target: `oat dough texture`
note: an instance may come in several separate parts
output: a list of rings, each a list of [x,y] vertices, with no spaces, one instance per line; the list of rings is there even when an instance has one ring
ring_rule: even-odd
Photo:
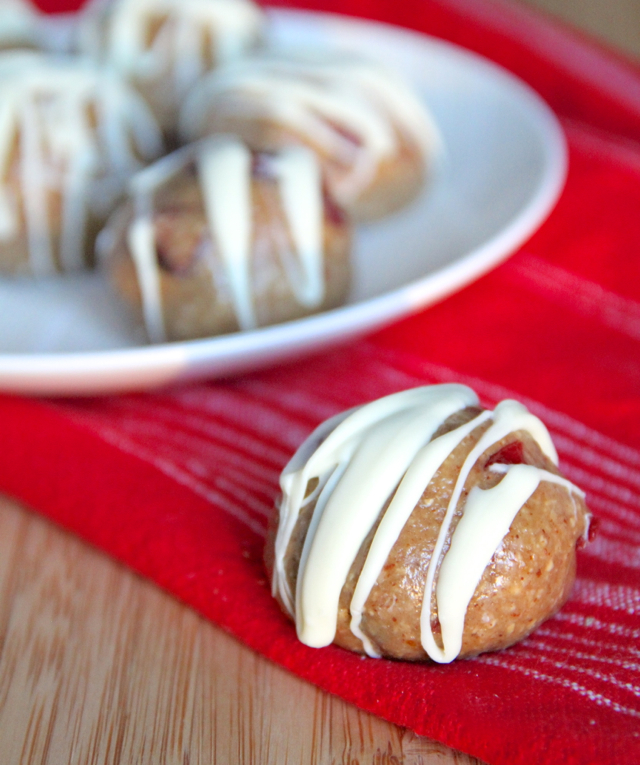
[[[300,640],[316,648],[333,642],[354,652],[405,660],[446,662],[504,648],[524,638],[567,601],[576,573],[576,549],[588,538],[590,517],[581,491],[559,474],[556,452],[544,425],[516,401],[503,401],[492,413],[481,408],[473,391],[461,385],[440,385],[401,392],[338,416],[315,431],[292,459],[282,475],[283,498],[268,537],[265,559],[272,578],[273,592],[287,614],[295,620]]]
[[[157,342],[197,338],[256,328],[306,316],[344,303],[350,284],[351,227],[323,187],[322,172],[313,152],[297,148],[275,154],[252,153],[240,140],[227,135],[190,146],[162,159],[133,179],[131,198],[116,212],[99,240],[99,254],[117,291],[145,325],[150,340]]]

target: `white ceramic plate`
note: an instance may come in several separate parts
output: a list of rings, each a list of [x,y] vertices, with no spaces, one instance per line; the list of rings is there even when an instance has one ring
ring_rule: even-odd
[[[186,379],[232,375],[285,360],[356,336],[430,305],[466,285],[505,259],[541,224],[555,204],[565,181],[567,158],[564,136],[552,112],[525,84],[492,63],[449,44],[400,29],[344,17],[280,10],[271,12],[272,43],[354,50],[399,69],[426,99],[441,132],[444,150],[435,179],[419,201],[391,219],[360,229],[357,239],[354,286],[347,306],[309,318],[249,332],[196,341],[144,346],[123,317],[99,275],[57,278],[46,282],[0,280],[0,390],[49,395],[96,394],[154,387]]]

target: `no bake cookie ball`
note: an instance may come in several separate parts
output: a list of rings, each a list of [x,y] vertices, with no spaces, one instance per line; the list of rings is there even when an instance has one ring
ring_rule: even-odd
[[[141,97],[111,72],[101,70],[82,60],[25,51],[11,51],[0,54],[0,274],[46,276],[56,272],[82,269],[91,264],[95,237],[126,187],[129,177],[164,151],[159,128]]]
[[[295,623],[301,641],[316,648],[333,643],[359,653],[405,660],[447,662],[505,648],[524,638],[562,606],[569,596],[576,569],[576,551],[588,538],[590,518],[582,492],[559,473],[555,448],[543,423],[515,401],[503,401],[492,411],[483,409],[471,388],[453,384],[418,388],[395,394],[341,415],[320,426],[300,448],[281,476],[282,499],[269,535],[265,557],[272,579],[274,595]]]
[[[181,111],[180,130],[183,140],[191,140],[213,133],[228,132],[240,135],[253,149],[270,151],[293,145],[304,145],[316,152],[323,162],[329,186],[336,199],[356,221],[365,221],[380,218],[403,207],[415,198],[425,186],[439,145],[437,131],[423,102],[403,80],[385,68],[357,57],[337,53],[330,58],[325,56],[264,53],[237,62],[205,78],[192,90]]]
[[[190,89],[207,73],[246,54],[261,43],[265,21],[262,10],[250,0],[114,0],[109,2],[94,2],[89,5],[79,26],[78,46],[84,54],[115,69],[145,97],[166,134],[170,136],[174,133],[180,105]]]
[[[351,226],[326,189],[319,164],[313,152],[296,147],[276,153],[253,152],[235,136],[221,136],[188,146],[154,164],[133,179],[130,198],[115,214],[99,238],[99,255],[119,295],[132,307],[152,341],[183,340],[257,328],[303,317],[341,304],[345,301],[350,284]]]

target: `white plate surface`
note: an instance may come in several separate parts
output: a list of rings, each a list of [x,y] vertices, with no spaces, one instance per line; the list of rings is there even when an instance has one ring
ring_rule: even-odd
[[[354,337],[430,305],[466,285],[505,259],[541,224],[555,204],[565,181],[567,156],[563,133],[550,109],[526,85],[497,66],[469,52],[422,35],[379,24],[335,16],[280,10],[271,12],[271,37],[274,44],[353,50],[393,66],[411,81],[430,107],[442,136],[444,150],[432,185],[415,204],[390,219],[363,228],[357,233],[354,286],[347,306],[309,318],[249,332],[196,341],[143,346],[99,275],[65,276],[43,282],[0,280],[0,390],[45,395],[97,394],[154,387],[187,379],[233,375],[288,359]]]

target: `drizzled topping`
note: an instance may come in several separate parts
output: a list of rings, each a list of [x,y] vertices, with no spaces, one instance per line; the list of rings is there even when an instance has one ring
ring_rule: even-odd
[[[292,291],[299,304],[313,309],[323,302],[325,291],[323,260],[323,204],[322,183],[318,161],[313,153],[300,147],[293,147],[272,156],[263,155],[259,164],[255,163],[251,151],[239,140],[230,136],[219,136],[178,151],[142,171],[132,181],[132,191],[135,207],[135,218],[128,231],[128,246],[134,260],[142,295],[144,320],[151,341],[160,342],[166,339],[163,317],[157,254],[154,236],[154,195],[160,187],[188,166],[195,165],[209,231],[222,264],[240,330],[254,329],[257,325],[251,281],[251,258],[253,246],[252,170],[257,168],[277,183],[285,220],[292,239],[297,260],[282,259]],[[212,263],[208,263],[213,280],[215,271]]]
[[[81,268],[84,261],[84,242],[89,215],[105,216],[133,173],[163,151],[159,129],[143,101],[112,74],[100,70],[87,63],[20,51],[0,54],[0,241],[10,242],[19,235],[22,218],[26,229],[30,271],[38,277],[56,271],[56,263],[50,195],[57,192],[61,195],[59,256],[63,270]]]
[[[437,132],[423,104],[402,80],[378,65],[350,57],[336,56],[330,61],[309,55],[289,58],[266,54],[237,62],[204,78],[193,90],[183,106],[179,129],[188,140],[209,133],[210,122],[228,117],[271,120],[303,137],[349,170],[334,188],[338,201],[344,204],[355,198],[372,179],[380,162],[397,152],[400,133],[409,138],[421,151],[425,162],[438,143]]]
[[[451,384],[419,388],[395,394],[339,416],[320,426],[299,449],[281,475],[282,500],[279,527],[276,539],[273,590],[295,620],[300,641],[316,648],[330,644],[335,638],[340,594],[358,552],[388,502],[374,536],[350,602],[351,630],[371,657],[378,654],[360,626],[365,604],[398,537],[427,486],[446,459],[464,438],[481,425],[486,428],[467,456],[459,472],[429,564],[421,617],[421,642],[428,655],[437,662],[450,662],[460,653],[466,609],[485,570],[517,514],[542,481],[552,482],[581,497],[584,493],[554,473],[522,462],[517,447],[501,449],[490,468],[504,477],[490,489],[473,488],[466,499],[462,517],[451,534],[452,522],[469,473],[482,455],[512,432],[527,431],[554,465],[558,457],[545,426],[516,401],[502,401],[493,412],[483,410],[462,425],[434,438],[439,428],[453,413],[478,404],[476,393],[464,386]],[[301,510],[315,502],[298,569],[296,593],[291,592],[285,572],[285,555]],[[443,647],[434,640],[431,624],[431,598],[434,587]],[[310,482],[317,487],[306,496]]]

